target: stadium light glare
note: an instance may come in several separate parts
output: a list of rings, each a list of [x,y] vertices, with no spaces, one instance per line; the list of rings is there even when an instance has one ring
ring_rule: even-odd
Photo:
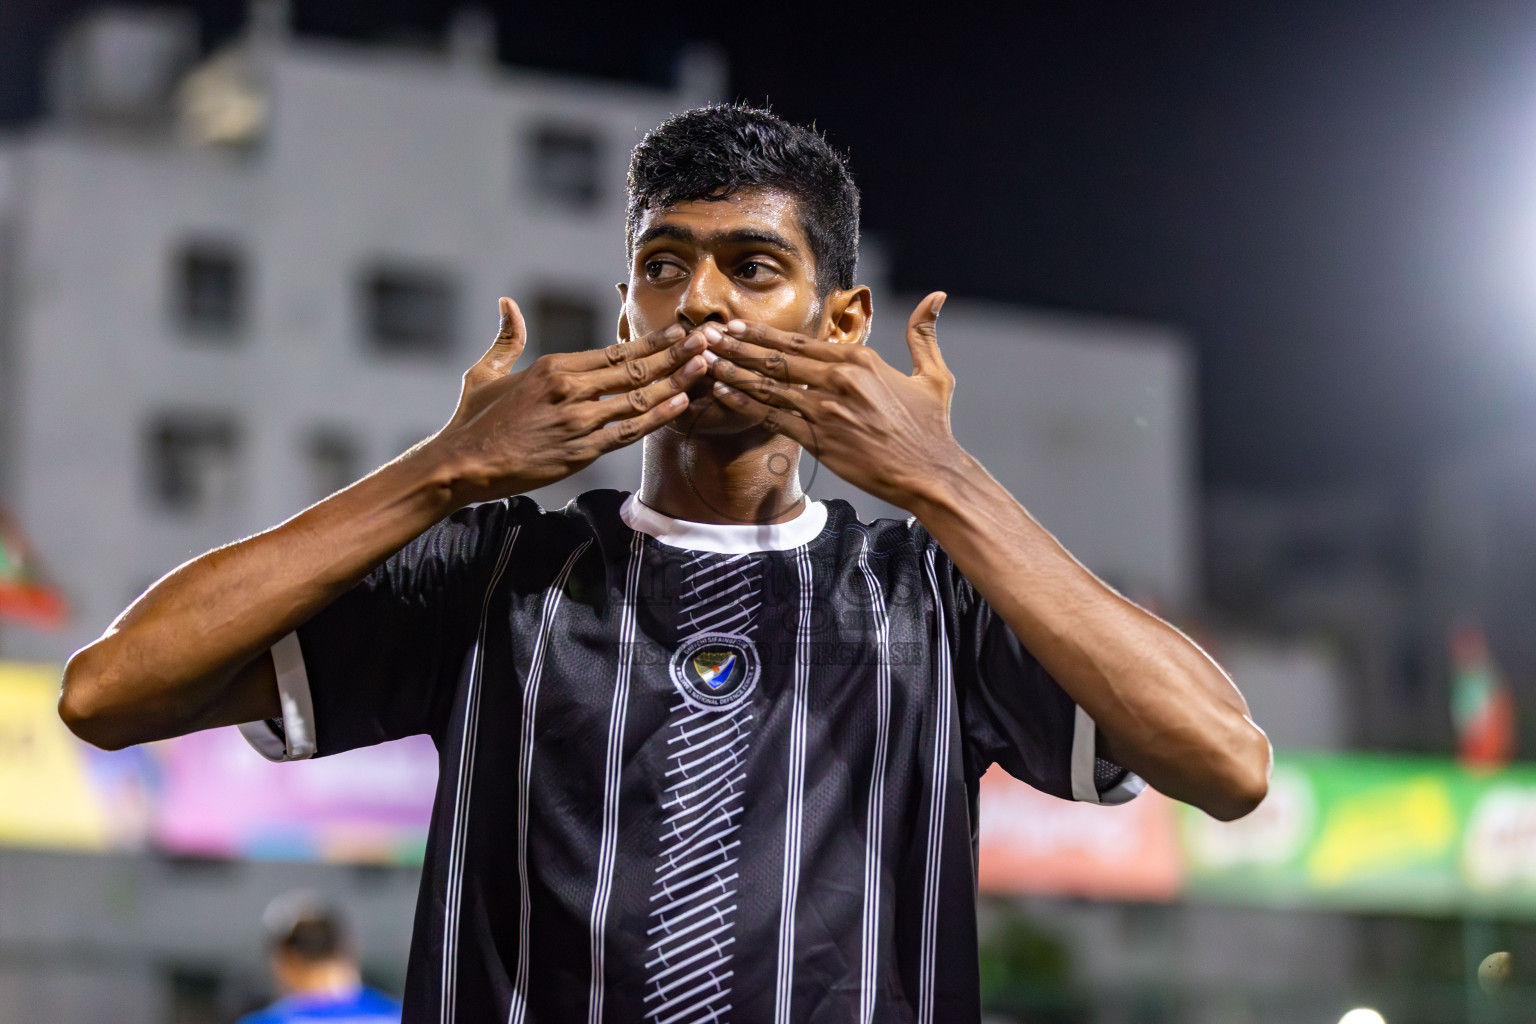
[[[1340,1020],[1338,1024],[1386,1024],[1385,1020],[1379,1012],[1370,1008],[1355,1008],[1346,1012]]]

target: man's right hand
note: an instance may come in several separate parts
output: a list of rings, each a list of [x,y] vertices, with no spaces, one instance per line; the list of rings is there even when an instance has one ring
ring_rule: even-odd
[[[520,372],[511,371],[527,340],[522,317],[511,300],[501,299],[502,327],[489,352],[465,374],[459,407],[444,429],[411,451],[276,527],[195,558],[164,577],[129,607],[98,640],[75,653],[66,669],[60,709],[66,723],[81,737],[101,746],[114,747],[280,715],[270,645],[306,621],[414,537],[464,504],[504,497],[554,482],[584,467],[603,453],[631,443],[687,409],[686,389],[705,375],[704,339],[673,328],[602,350],[542,357]]]
[[[542,356],[520,371],[511,370],[527,344],[525,321],[514,301],[500,299],[501,327],[489,351],[465,373],[458,407],[447,425],[424,445],[448,466],[455,505],[497,499],[551,484],[582,469],[604,453],[630,444],[683,413],[688,405],[687,388],[705,375],[704,337],[697,333],[687,337],[680,324],[599,350]]]

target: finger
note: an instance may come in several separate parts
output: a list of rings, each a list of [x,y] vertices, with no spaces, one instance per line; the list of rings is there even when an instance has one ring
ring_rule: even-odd
[[[738,364],[731,360],[720,358],[710,365],[709,372],[716,379],[740,391],[744,391],[762,403],[790,409],[804,415],[812,406],[813,400],[810,393],[800,388]]]
[[[586,439],[593,457],[631,444],[679,416],[689,405],[687,394],[678,394],[641,414],[616,420],[591,432]]]
[[[742,368],[754,371],[783,385],[802,384],[826,386],[831,368],[829,363],[776,349],[764,347],[729,336],[720,335],[720,340],[710,342],[710,352],[731,362]]]
[[[909,319],[906,330],[906,339],[913,360],[914,370],[917,375],[928,375],[947,370],[938,344],[936,321],[947,296],[945,292],[933,292],[920,303]]]
[[[575,395],[580,398],[619,394],[646,386],[687,364],[690,358],[701,353],[705,347],[705,338],[696,332],[662,351],[642,358],[623,361],[617,364],[578,373],[580,385]]]
[[[793,332],[784,331],[764,324],[732,319],[725,327],[724,335],[764,347],[826,362],[846,361],[859,346],[829,342]]]
[[[500,321],[497,335],[487,353],[478,361],[473,369],[486,376],[503,376],[508,373],[526,346],[526,325],[518,306],[509,297],[501,297],[499,301]]]
[[[783,408],[760,401],[755,397],[717,381],[713,392],[717,400],[744,414],[752,421],[771,432],[790,437],[803,447],[813,448],[813,433],[808,421]]]
[[[670,398],[685,391],[706,374],[707,365],[702,355],[695,355],[669,376],[628,392],[624,397],[593,403],[594,409],[592,421],[594,428],[616,420],[644,413],[665,402]]]
[[[675,324],[651,332],[638,339],[614,344],[604,348],[575,353],[564,357],[560,369],[571,372],[581,372],[603,368],[652,355],[683,339],[686,333],[682,325]]]

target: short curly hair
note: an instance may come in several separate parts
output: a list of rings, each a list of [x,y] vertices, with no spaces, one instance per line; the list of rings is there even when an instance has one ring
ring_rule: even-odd
[[[860,197],[845,159],[818,131],[786,121],[769,111],[742,104],[719,104],[693,109],[671,117],[647,133],[631,154],[627,183],[626,257],[632,260],[637,227],[646,211],[688,201],[722,197],[755,187],[782,190],[797,200],[801,226],[810,246],[820,293],[854,287],[858,257]]]

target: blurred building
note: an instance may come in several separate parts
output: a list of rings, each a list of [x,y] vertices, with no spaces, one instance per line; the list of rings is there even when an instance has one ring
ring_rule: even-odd
[[[628,152],[641,133],[671,112],[719,97],[724,83],[709,59],[686,60],[679,90],[669,92],[504,71],[495,66],[490,24],[472,18],[457,25],[445,54],[291,40],[270,6],[262,6],[247,40],[186,73],[196,25],[169,12],[104,10],[79,24],[60,49],[54,80],[54,117],[0,149],[0,219],[6,226],[5,494],[79,612],[65,637],[10,635],[8,655],[53,660],[94,636],[133,595],[186,557],[283,519],[432,433],[452,410],[461,374],[494,336],[498,294],[520,298],[540,351],[587,349],[611,340],[622,269],[623,182]]]
[[[8,632],[0,653],[54,662],[94,637],[136,593],[187,557],[278,522],[426,437],[451,413],[461,374],[494,335],[496,296],[513,294],[529,316],[533,353],[594,348],[613,338],[623,254],[623,179],[630,146],[667,114],[724,96],[724,69],[707,49],[685,54],[675,91],[589,82],[497,68],[489,22],[465,15],[439,52],[289,39],[280,6],[262,4],[246,41],[194,66],[196,25],[174,11],[104,9],[79,24],[60,47],[53,78],[53,117],[0,147],[0,223],[5,231],[0,499],[17,513],[78,613],[64,634]],[[1134,594],[1177,608],[1195,597],[1191,368],[1185,343],[1169,330],[1126,322],[1049,316],[955,300],[944,311],[945,352],[962,380],[954,417],[962,440],[1090,565]],[[609,457],[540,498],[555,502],[583,488],[638,483],[638,451]],[[878,344],[901,364],[906,303],[888,306],[876,246],[862,276],[880,292]],[[824,473],[809,486],[818,496],[848,494],[867,517],[888,510]]]
[[[1211,608],[1228,633],[1247,631],[1327,653],[1343,674],[1341,740],[1354,747],[1447,753],[1455,749],[1451,719],[1451,636],[1468,625],[1483,632],[1520,708],[1520,747],[1527,758],[1536,747],[1536,558],[1536,423],[1515,423],[1466,447],[1439,453],[1410,474],[1301,494],[1212,493],[1205,503],[1206,550],[1205,585]]]

